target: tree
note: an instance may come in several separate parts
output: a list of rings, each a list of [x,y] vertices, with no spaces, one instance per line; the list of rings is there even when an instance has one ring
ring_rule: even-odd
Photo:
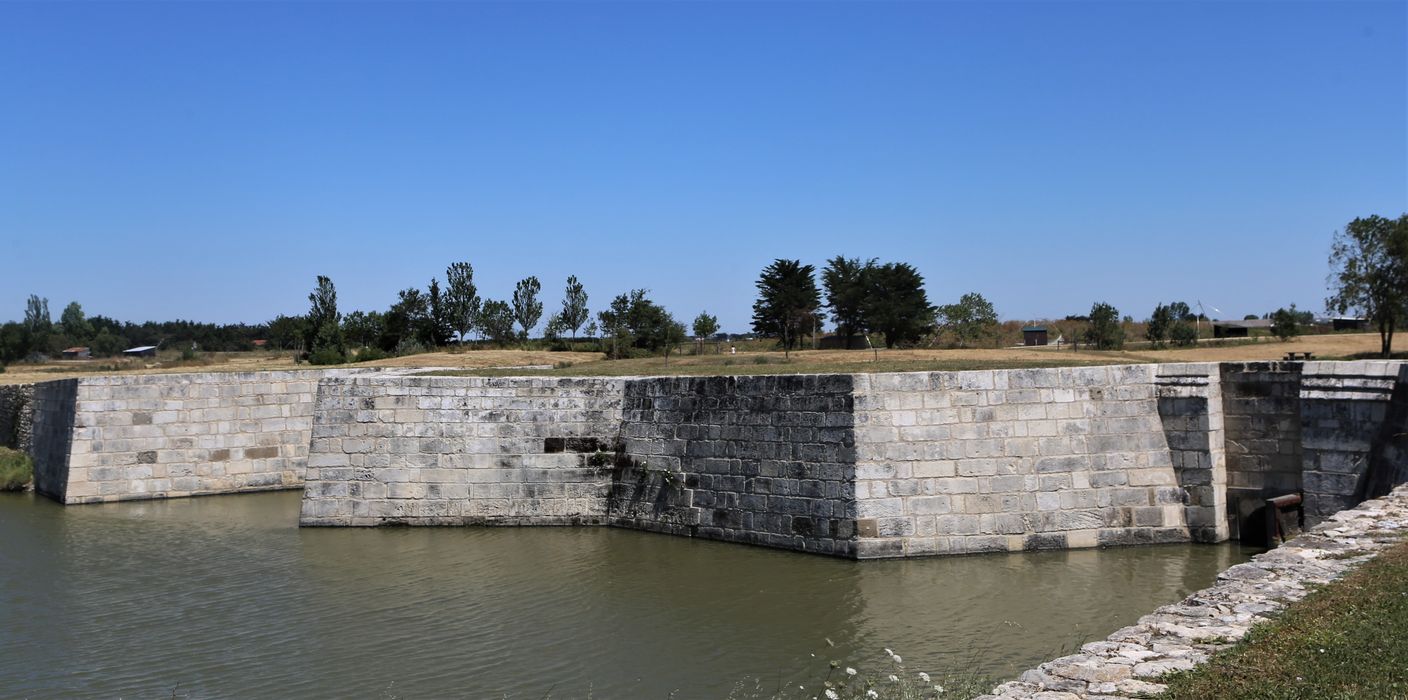
[[[862,309],[867,330],[883,334],[886,347],[892,348],[899,344],[916,342],[932,329],[936,309],[928,301],[922,275],[912,266],[906,263],[887,263],[868,268],[864,275],[866,294]]]
[[[1297,312],[1295,304],[1292,304],[1289,309],[1285,308],[1279,308],[1270,315],[1272,323],[1272,332],[1281,342],[1286,342],[1299,335],[1301,331],[1301,314]]]
[[[1177,321],[1194,321],[1197,317],[1186,302],[1177,301],[1168,305],[1172,320]]]
[[[1185,321],[1176,321],[1169,332],[1169,338],[1173,344],[1182,347],[1193,346],[1197,341],[1197,331],[1194,325],[1189,324]]]
[[[318,275],[315,289],[309,294],[310,308],[308,319],[306,345],[311,358],[321,360],[316,364],[339,363],[345,361],[346,349],[341,330],[341,317],[337,307],[335,286],[328,276]]]
[[[653,352],[663,352],[667,366],[670,352],[687,338],[684,325],[678,322],[662,307],[645,298],[643,290],[637,290],[643,293],[635,297],[635,303],[628,313],[629,332],[635,337],[635,345]]]
[[[565,324],[560,313],[554,313],[548,319],[544,328],[544,336],[546,340],[556,341],[560,339],[564,334],[570,330]]]
[[[571,331],[572,340],[576,341],[577,331],[588,320],[589,314],[587,303],[588,298],[583,286],[575,276],[568,276],[562,310],[558,316],[562,328]]]
[[[24,322],[24,330],[22,344],[23,355],[49,352],[49,338],[52,328],[52,323],[48,307],[48,299],[31,294],[27,300]]]
[[[753,330],[761,334],[780,336],[785,353],[789,353],[794,343],[799,343],[799,336],[819,322],[820,294],[814,278],[815,268],[811,265],[803,265],[797,260],[777,259],[762,271],[757,283],[758,297],[753,306]]]
[[[31,294],[27,301],[24,323],[27,330],[32,333],[49,333],[52,323],[48,307],[48,299]]]
[[[94,355],[102,357],[115,355],[127,348],[126,340],[120,336],[115,334],[109,328],[103,328],[92,337],[91,344],[91,350]]]
[[[1156,347],[1162,347],[1169,336],[1176,318],[1176,311],[1172,305],[1165,305],[1159,302],[1146,325],[1146,338]]]
[[[962,295],[958,303],[939,307],[937,314],[939,323],[944,329],[953,334],[959,347],[967,347],[968,343],[975,341],[991,333],[998,323],[998,318],[994,306],[979,293],[974,292]]]
[[[450,328],[458,335],[458,339],[462,343],[467,333],[474,329],[481,302],[473,277],[473,268],[469,262],[457,262],[447,266],[447,287],[444,300]]]
[[[686,338],[684,326],[676,321],[664,308],[651,301],[647,296],[648,290],[636,289],[614,298],[608,308],[598,313],[598,317],[604,337],[610,337],[612,344],[607,356],[613,359],[628,357],[632,348],[665,353],[667,363],[669,353]]]
[[[830,260],[822,273],[822,279],[826,292],[826,303],[837,326],[836,332],[846,338],[846,347],[850,348],[852,339],[866,327],[863,311],[866,290],[864,278],[865,272],[876,265],[875,258],[863,263],[860,259],[837,256]]]
[[[308,318],[299,316],[295,317],[280,315],[268,323],[268,339],[274,346],[284,350],[294,350],[299,348],[307,336]]]
[[[383,334],[385,327],[384,315],[376,311],[369,312],[355,311],[344,316],[343,323],[344,336],[358,347],[368,347],[376,343]]]
[[[437,347],[447,345],[456,331],[451,305],[447,302],[446,295],[442,292],[437,279],[432,278],[427,296],[428,326],[426,333],[432,346]]]
[[[487,337],[504,346],[515,337],[514,327],[515,317],[513,309],[505,302],[489,299],[485,299],[482,305],[480,313],[480,327]]]
[[[65,307],[61,315],[60,323],[63,329],[63,333],[77,342],[85,342],[93,336],[93,329],[86,319],[79,302],[73,301]]]
[[[612,345],[607,357],[613,359],[618,359],[623,356],[623,349],[631,344],[629,340],[630,336],[628,320],[630,311],[633,305],[644,298],[645,290],[634,290],[628,294],[621,294],[613,299],[608,308],[599,312],[598,317],[603,335],[611,339]]]
[[[383,350],[390,352],[402,352],[411,350],[413,345],[430,346],[434,340],[428,337],[430,324],[427,299],[418,288],[408,288],[398,292],[398,300],[384,316],[384,327],[380,345]]]
[[[542,316],[543,304],[537,298],[541,288],[540,284],[536,277],[531,276],[518,282],[512,297],[512,315],[521,327],[521,337],[527,339],[531,331],[537,324]]]
[[[1109,303],[1098,302],[1093,305],[1089,315],[1089,326],[1086,331],[1086,342],[1099,350],[1119,349],[1123,347],[1125,333],[1120,321],[1119,311]]]
[[[702,311],[694,320],[692,326],[693,333],[700,352],[702,349],[704,340],[708,339],[718,332],[719,327],[717,317],[709,314],[707,311]]]
[[[1373,216],[1355,219],[1334,236],[1329,261],[1332,271],[1329,282],[1331,295],[1326,301],[1327,308],[1339,314],[1358,313],[1375,326],[1381,338],[1381,354],[1385,359],[1391,356],[1393,333],[1408,317],[1408,213],[1396,219]]]

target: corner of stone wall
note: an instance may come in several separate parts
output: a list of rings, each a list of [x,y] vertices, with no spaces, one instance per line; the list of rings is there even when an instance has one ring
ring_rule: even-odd
[[[855,556],[853,379],[851,375],[763,375],[632,379],[625,387],[622,417],[625,467],[615,472],[609,506],[612,525],[846,557]]]
[[[1229,539],[1230,533],[1226,509],[1226,449],[1221,387],[1221,374],[1217,363],[1179,363],[1159,366],[1155,379],[1159,413],[1179,485],[1183,489],[1185,518],[1191,539],[1198,542],[1220,542]]]
[[[1314,524],[1334,513],[1353,506],[1364,499],[1383,495],[1399,480],[1395,474],[1402,466],[1402,460],[1396,458],[1396,445],[1403,440],[1405,391],[1401,375],[1408,363],[1370,360],[1349,362],[1307,362],[1304,366],[1300,393],[1304,508],[1307,524]]]
[[[70,462],[75,433],[75,417],[80,379],[63,379],[35,384],[30,407],[32,418],[30,453],[34,461],[34,484],[36,492],[62,503],[72,503],[69,492]]]
[[[1156,408],[1153,365],[1112,366],[872,375],[856,396],[858,556],[868,558],[1073,548],[1189,540],[1183,500]]]

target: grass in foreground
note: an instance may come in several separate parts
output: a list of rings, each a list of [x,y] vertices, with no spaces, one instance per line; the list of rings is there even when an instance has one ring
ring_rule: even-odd
[[[14,491],[21,490],[31,481],[33,473],[32,463],[28,455],[22,452],[0,446],[0,491]]]
[[[1392,547],[1341,580],[1327,586],[1288,608],[1282,616],[1253,630],[1246,639],[1199,668],[1165,677],[1170,689],[1162,697],[1181,699],[1227,698],[1288,699],[1359,698],[1408,698],[1408,542]]]
[[[438,371],[426,373],[437,376],[660,376],[769,375],[792,374],[850,374],[892,372],[913,372],[1043,368],[1123,364],[1127,362],[1116,358],[1092,360],[1071,359],[997,360],[963,359],[959,360],[917,359],[841,362],[813,362],[802,359],[785,360],[779,353],[741,355],[700,361],[693,357],[672,360],[667,366],[662,358],[601,361],[560,365],[551,370],[499,369],[492,368]]]

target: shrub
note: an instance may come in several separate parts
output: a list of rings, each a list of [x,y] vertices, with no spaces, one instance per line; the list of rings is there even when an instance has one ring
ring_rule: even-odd
[[[327,365],[344,364],[347,360],[346,356],[336,348],[332,347],[324,347],[310,354],[308,358],[309,365]]]
[[[1175,345],[1183,347],[1194,345],[1197,341],[1197,332],[1194,326],[1181,322],[1174,324],[1169,334],[1171,340]]]
[[[392,356],[377,346],[369,346],[358,349],[353,360],[354,362],[365,362],[386,359]]]
[[[1289,309],[1281,308],[1271,314],[1272,332],[1281,342],[1286,342],[1300,334],[1300,316],[1297,312],[1295,304],[1292,304]]]
[[[16,491],[21,490],[32,480],[33,470],[32,462],[27,454],[16,450],[0,447],[0,491]]]
[[[422,354],[428,352],[426,346],[415,340],[410,338],[404,338],[395,346],[394,355],[399,356]]]
[[[1125,337],[1124,329],[1121,325],[1118,310],[1110,304],[1098,302],[1093,305],[1089,315],[1090,325],[1086,331],[1086,342],[1100,350],[1117,350],[1123,348]]]

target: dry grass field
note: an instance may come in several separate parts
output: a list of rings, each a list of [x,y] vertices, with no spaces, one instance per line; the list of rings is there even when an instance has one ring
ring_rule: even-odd
[[[1107,364],[1282,359],[1287,352],[1312,352],[1318,360],[1370,356],[1379,349],[1377,333],[1306,336],[1284,343],[1271,339],[1236,342],[1224,345],[1205,343],[1193,348],[1144,349],[1109,352],[1088,351],[1074,352],[1068,347],[1012,348],[856,350],[798,350],[785,359],[782,352],[753,350],[730,354],[674,355],[666,366],[664,358],[606,361],[601,353],[524,350],[477,350],[427,353],[349,365],[357,367],[422,368],[456,374],[642,375],[661,374],[751,374],[959,370],[968,369],[1039,367]],[[55,362],[35,365],[17,364],[0,373],[0,384],[24,383],[98,374],[135,374],[293,369],[310,367],[295,362],[292,353],[258,351],[247,353],[208,353],[195,360],[181,361],[179,357]],[[1395,352],[1408,351],[1408,337],[1395,338]]]

